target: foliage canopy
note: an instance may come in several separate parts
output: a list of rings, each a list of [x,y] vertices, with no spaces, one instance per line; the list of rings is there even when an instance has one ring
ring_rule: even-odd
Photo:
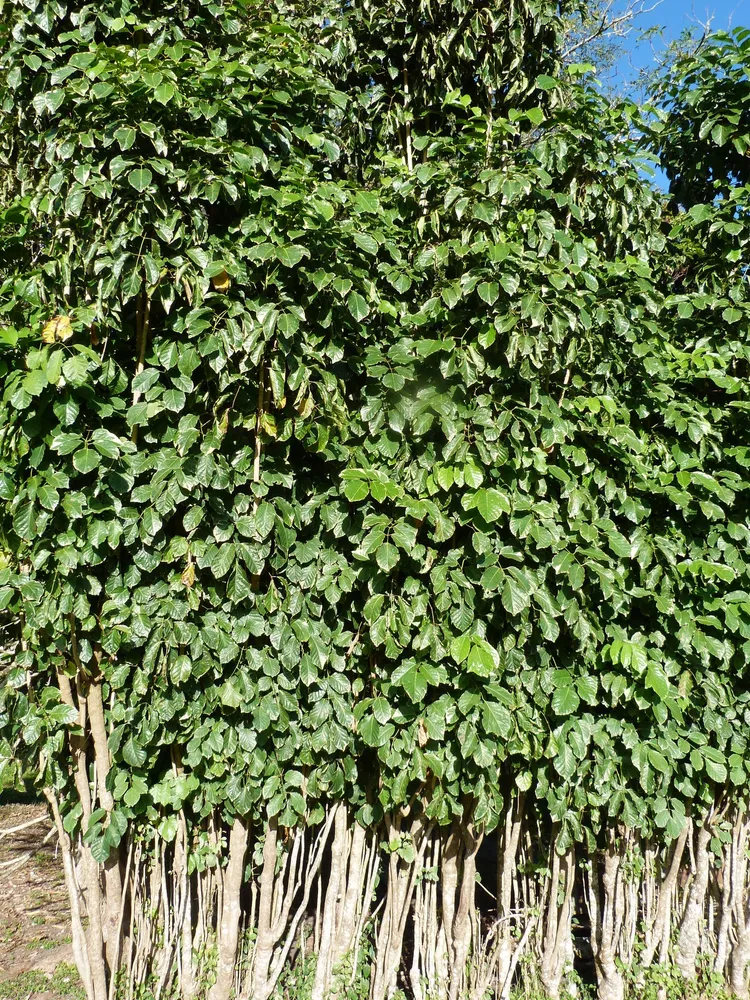
[[[7,165],[0,234],[1,417],[0,522],[7,561],[0,573],[0,605],[9,617],[13,657],[0,698],[0,781],[11,786],[29,769],[60,800],[65,830],[103,864],[140,828],[174,842],[182,815],[196,831],[215,816],[289,828],[320,823],[330,803],[344,802],[367,829],[411,805],[441,828],[468,816],[477,829],[494,830],[519,789],[554,827],[556,850],[602,848],[613,825],[670,840],[725,794],[743,801],[748,787],[748,525],[746,205],[748,32],[720,37],[678,68],[658,124],[631,104],[606,102],[579,68],[564,72],[557,54],[558,5],[526,0],[500,16],[490,4],[365,3],[320,14],[305,5],[179,2],[160,8],[122,0],[79,7],[32,0],[4,3],[0,20],[0,146]],[[81,711],[93,686],[103,694],[108,762],[87,806],[76,783],[75,755],[93,753]],[[645,174],[644,134],[659,152],[683,210],[670,215]]]

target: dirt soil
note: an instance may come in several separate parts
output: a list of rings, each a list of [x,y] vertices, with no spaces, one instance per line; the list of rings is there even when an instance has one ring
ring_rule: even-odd
[[[65,993],[66,982],[75,987],[67,896],[61,858],[45,807],[41,805],[0,805],[0,998],[40,996],[59,996]],[[41,821],[23,826],[36,819]]]

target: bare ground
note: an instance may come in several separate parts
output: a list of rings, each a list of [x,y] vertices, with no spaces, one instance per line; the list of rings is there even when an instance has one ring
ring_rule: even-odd
[[[78,992],[72,954],[68,905],[61,860],[45,807],[41,805],[0,805],[0,1000],[28,1000],[31,996],[51,998],[74,995]],[[26,826],[35,818],[41,821]]]

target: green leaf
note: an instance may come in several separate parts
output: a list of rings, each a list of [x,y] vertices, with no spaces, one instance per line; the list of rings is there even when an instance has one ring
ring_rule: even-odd
[[[586,676],[576,679],[576,688],[581,699],[589,705],[595,706],[598,702],[598,678],[590,676]]]
[[[481,469],[472,463],[468,461],[463,467],[463,472],[464,482],[466,486],[476,489],[480,486],[484,477]]]
[[[543,74],[538,76],[535,81],[535,87],[540,90],[547,91],[551,90],[558,86],[558,82],[552,77]]]
[[[499,284],[496,282],[482,282],[477,287],[477,291],[481,299],[491,306],[496,302],[499,296]]]
[[[80,215],[86,196],[86,190],[79,184],[74,184],[71,187],[66,198],[65,207],[65,211],[67,215],[77,217]]]
[[[233,603],[237,604],[246,601],[252,592],[252,588],[247,576],[239,561],[235,561],[234,566],[234,571],[227,589],[227,596]]]
[[[94,450],[85,445],[74,454],[72,459],[73,465],[78,472],[85,474],[92,472],[99,466],[101,459],[99,454]]]
[[[381,614],[384,601],[384,595],[380,594],[376,594],[369,598],[364,607],[363,612],[365,619],[371,625]]]
[[[451,655],[457,664],[463,663],[469,655],[472,647],[472,636],[467,634],[455,638],[451,643],[450,649]]]
[[[143,766],[147,759],[147,754],[145,749],[137,744],[132,734],[122,748],[122,755],[125,763],[138,768]]]
[[[727,779],[727,774],[726,759],[723,753],[715,748],[707,745],[702,747],[705,769],[710,778],[715,781],[723,784]]]
[[[504,514],[509,514],[511,509],[509,500],[507,496],[494,488],[479,489],[474,496],[475,507],[487,523],[492,523],[496,521]]]
[[[553,692],[552,701],[552,707],[554,712],[558,715],[564,716],[573,714],[578,709],[580,702],[579,696],[576,691],[572,686],[563,686],[558,688]]]
[[[91,436],[91,442],[98,452],[105,457],[110,458],[115,458],[119,457],[121,444],[119,439],[111,432],[103,428],[96,428]]]
[[[210,564],[211,571],[216,579],[220,579],[226,576],[234,564],[236,551],[234,545],[230,543],[225,543],[219,546]]]
[[[662,668],[653,662],[649,662],[645,677],[645,686],[653,691],[661,701],[668,697],[670,688],[669,680]]]
[[[275,510],[272,504],[263,501],[259,506],[255,514],[255,524],[258,532],[262,538],[266,538],[270,533],[273,528],[275,521]]]
[[[428,691],[428,683],[414,660],[408,660],[396,667],[391,676],[392,683],[400,686],[405,690],[411,701],[415,704],[422,701]]]
[[[417,530],[414,526],[403,520],[399,520],[393,525],[392,532],[393,541],[401,548],[407,552],[411,552],[416,544],[417,540]]]
[[[357,292],[352,291],[347,298],[347,305],[350,313],[356,321],[361,321],[365,319],[369,312],[369,308],[363,296]]]
[[[396,546],[390,543],[385,543],[377,549],[376,556],[376,560],[379,567],[385,572],[389,572],[394,569],[398,563],[400,558],[398,550]]]
[[[388,723],[392,715],[392,709],[387,699],[381,696],[374,700],[372,706],[373,713],[378,722],[382,725]]]
[[[184,683],[190,678],[192,667],[191,659],[188,656],[183,654],[176,658],[170,667],[170,677],[173,683],[179,686]]]
[[[503,288],[510,297],[514,297],[518,291],[520,285],[520,281],[518,276],[514,274],[504,274],[499,277],[499,282]]]
[[[709,204],[696,204],[689,209],[688,214],[692,219],[698,222],[703,222],[713,218],[714,210]]]
[[[362,480],[353,479],[345,482],[343,491],[348,500],[352,502],[358,502],[364,499],[369,495],[370,491],[368,484]]]
[[[657,750],[649,748],[648,753],[648,760],[652,767],[657,771],[661,773],[667,773],[671,770],[670,765],[666,758]]]
[[[726,124],[719,123],[712,128],[711,136],[714,142],[719,146],[725,145],[732,135],[733,130],[732,127]]]
[[[367,233],[355,231],[352,235],[353,239],[357,246],[358,246],[367,253],[373,256],[377,255],[379,249],[378,244],[374,238]]]
[[[392,725],[382,725],[374,715],[366,715],[360,722],[358,726],[358,731],[366,745],[373,747],[378,747],[385,746],[392,738],[395,732],[395,727]]]
[[[228,708],[233,709],[239,708],[243,701],[242,696],[236,685],[232,679],[228,679],[221,687],[219,694],[222,704]]]
[[[563,744],[553,762],[555,769],[561,777],[568,781],[572,779],[578,769],[578,763],[572,748],[567,744]]]
[[[481,201],[476,203],[473,209],[473,218],[491,225],[495,220],[497,216],[497,211],[494,204],[490,201]]]
[[[186,532],[192,532],[201,522],[204,516],[204,512],[202,508],[198,506],[193,506],[187,510],[183,518],[183,526]]]
[[[68,455],[75,451],[82,443],[83,439],[81,434],[74,432],[64,432],[58,434],[53,437],[51,444],[52,449],[61,455]]]
[[[185,393],[180,390],[174,389],[168,389],[163,393],[162,400],[166,409],[175,412],[179,412],[185,407],[186,399]]]
[[[162,521],[156,510],[152,507],[148,507],[143,512],[141,516],[140,525],[141,536],[145,538],[150,538],[157,534],[162,526]]]
[[[18,506],[13,518],[13,524],[14,530],[19,537],[30,542],[34,538],[36,521],[34,510],[34,503],[30,500],[28,500]]]
[[[492,675],[499,665],[499,658],[497,652],[484,640],[478,640],[474,639],[466,664],[469,671],[482,677],[488,677]]]
[[[160,104],[165,105],[173,98],[176,92],[174,87],[171,83],[165,82],[154,89],[154,97]]]
[[[309,256],[309,252],[303,247],[291,244],[277,248],[276,254],[279,261],[286,267],[293,267],[299,263],[305,256]]]
[[[128,182],[136,191],[140,193],[146,190],[150,184],[153,176],[151,170],[146,167],[137,167],[128,173]]]
[[[49,510],[55,510],[59,503],[60,496],[58,490],[46,484],[39,487],[37,494],[37,498],[42,507]]]
[[[724,784],[727,780],[728,774],[726,765],[723,762],[708,758],[704,750],[704,760],[706,773],[714,781],[720,784]]]
[[[578,591],[583,587],[585,580],[585,572],[582,566],[574,560],[572,560],[568,569],[568,576],[571,586],[574,591]]]
[[[487,702],[483,706],[482,713],[483,727],[488,734],[500,736],[506,740],[511,734],[513,726],[512,723],[512,717],[508,709],[499,703]]]
[[[530,600],[532,591],[530,586],[510,576],[506,576],[505,582],[502,592],[502,604],[508,613],[515,616],[520,614],[529,607]]]
[[[483,589],[489,592],[497,590],[501,587],[505,578],[505,574],[501,568],[497,566],[490,566],[483,572],[480,583]]]
[[[132,147],[135,141],[137,133],[134,128],[127,126],[122,126],[114,131],[114,136],[119,145],[121,150],[124,151]]]

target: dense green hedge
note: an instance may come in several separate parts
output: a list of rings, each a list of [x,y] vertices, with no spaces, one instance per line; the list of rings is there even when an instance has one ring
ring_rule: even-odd
[[[561,26],[552,3],[530,3],[503,15],[456,1],[443,19],[426,5],[386,4],[321,13],[285,5],[176,3],[159,10],[124,0],[69,9],[62,3],[5,3],[0,30],[0,145],[6,160],[0,255],[2,605],[12,662],[0,698],[0,781],[13,785],[31,764],[59,807],[73,847],[81,834],[96,863],[124,866],[131,837],[148,829],[172,844],[185,818],[199,858],[210,823],[315,827],[338,801],[368,830],[415,809],[441,829],[457,821],[487,833],[502,825],[519,789],[562,855],[580,843],[594,856],[617,828],[669,844],[693,817],[745,800],[748,784],[748,411],[747,192],[730,148],[745,162],[745,37],[741,31],[675,71],[668,114],[603,100],[585,67],[560,68],[553,42]],[[670,208],[648,177],[648,141],[678,181]],[[718,122],[690,133],[696,71]],[[712,89],[718,56],[739,76],[740,97]],[[103,704],[107,749],[88,726],[93,687]]]

